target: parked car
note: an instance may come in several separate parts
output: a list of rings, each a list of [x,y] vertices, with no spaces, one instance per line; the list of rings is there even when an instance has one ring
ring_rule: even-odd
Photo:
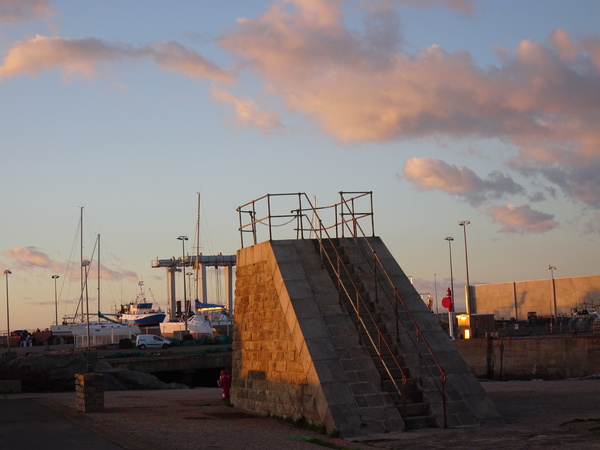
[[[136,339],[136,347],[142,350],[149,348],[161,348],[165,349],[169,347],[172,343],[168,340],[156,335],[138,335]]]

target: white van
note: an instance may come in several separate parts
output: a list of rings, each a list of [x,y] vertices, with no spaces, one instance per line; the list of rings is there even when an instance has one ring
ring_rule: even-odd
[[[161,348],[165,349],[169,347],[172,343],[170,341],[163,338],[159,336],[153,335],[138,335],[136,339],[136,347],[142,350],[146,348]]]

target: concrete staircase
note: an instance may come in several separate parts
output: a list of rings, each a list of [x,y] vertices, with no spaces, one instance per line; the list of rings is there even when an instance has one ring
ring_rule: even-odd
[[[437,427],[435,417],[431,414],[429,403],[425,401],[419,380],[412,376],[410,368],[406,363],[393,333],[387,326],[388,320],[383,320],[383,315],[387,313],[382,310],[369,292],[366,285],[361,279],[362,269],[355,251],[351,261],[347,248],[340,244],[340,239],[321,241],[327,257],[323,259],[324,265],[332,280],[338,287],[340,302],[348,313],[359,334],[361,342],[367,350],[381,378],[381,388],[390,395],[404,422],[404,430]],[[320,241],[314,241],[316,249],[320,251]],[[412,323],[404,325],[412,327]]]

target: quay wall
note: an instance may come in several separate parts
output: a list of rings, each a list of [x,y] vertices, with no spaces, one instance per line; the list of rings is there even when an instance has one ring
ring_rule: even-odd
[[[455,340],[456,347],[477,378],[501,381],[506,380],[522,380],[541,379],[550,380],[587,377],[593,375],[600,374],[600,336],[579,336],[563,335],[563,336],[492,339]]]

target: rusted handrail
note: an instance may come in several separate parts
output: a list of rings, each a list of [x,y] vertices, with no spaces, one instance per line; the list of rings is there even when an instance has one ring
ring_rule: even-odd
[[[357,237],[360,233],[369,249],[371,256],[377,265],[371,268],[375,282],[381,286],[382,291],[390,303],[394,308],[396,325],[402,324],[413,346],[421,357],[418,343],[411,337],[411,333],[406,330],[406,327],[399,316],[398,303],[400,303],[405,313],[414,327],[417,339],[420,339],[439,372],[441,387],[438,383],[435,375],[428,364],[423,365],[430,374],[432,380],[442,399],[444,414],[444,428],[447,428],[446,399],[445,390],[446,374],[423,333],[400,295],[389,274],[365,235],[359,223],[355,222],[352,230],[353,236]],[[379,281],[381,278],[377,276],[378,272],[377,267],[384,277],[393,293],[394,297],[393,301],[389,299],[388,291]],[[361,247],[357,245],[366,262],[369,262],[369,255],[366,255]],[[343,203],[347,206],[347,202],[343,200]]]
[[[305,193],[290,193],[268,194],[246,203],[236,208],[239,216],[239,224],[238,231],[240,231],[241,247],[245,246],[244,235],[251,234],[253,246],[259,242],[258,236],[259,232],[258,224],[265,225],[268,229],[268,240],[273,240],[274,229],[295,221],[296,239],[304,239],[308,232],[310,237],[321,238],[326,230],[335,230],[335,237],[339,237],[340,232],[345,233],[345,223],[355,223],[366,218],[370,218],[370,225],[374,236],[374,229],[372,192],[340,192],[341,199],[348,194],[353,194],[351,201],[355,204],[365,197],[370,199],[368,211],[358,212],[351,210],[342,212],[342,202],[330,206],[318,207],[312,203]],[[297,198],[297,208],[275,214],[273,203],[277,197],[290,197],[291,195]],[[334,214],[334,221],[325,227],[319,215],[330,211]],[[313,219],[320,225],[316,226],[306,216],[306,212],[312,213]],[[259,213],[258,205],[266,204],[266,211]],[[277,224],[273,223],[273,219],[284,219],[284,224]],[[249,221],[243,218],[245,214],[249,215]],[[285,222],[286,218],[290,222]]]

